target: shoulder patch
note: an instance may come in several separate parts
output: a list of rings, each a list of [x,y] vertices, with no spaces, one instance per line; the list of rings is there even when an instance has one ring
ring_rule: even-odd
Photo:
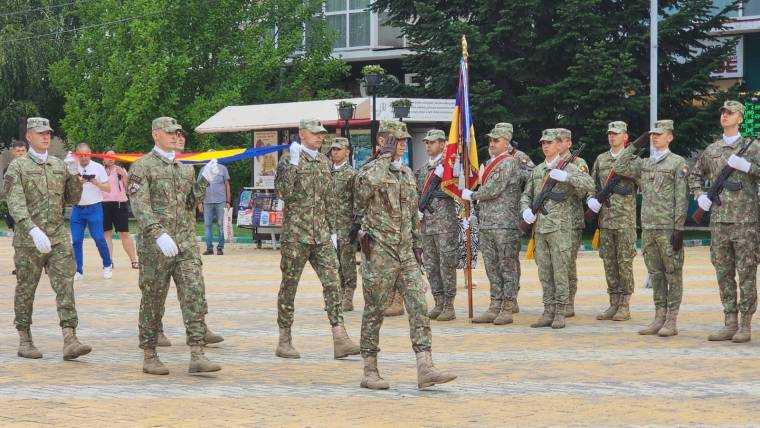
[[[136,193],[141,187],[142,182],[142,178],[138,176],[134,175],[130,175],[129,178],[128,189],[127,189],[129,194],[131,195]]]
[[[687,165],[683,165],[683,167],[677,172],[677,176],[680,178],[684,178],[684,177],[688,176],[688,167]]]
[[[589,170],[588,169],[587,165],[583,164],[582,163],[579,167],[579,170],[584,173],[588,173]]]

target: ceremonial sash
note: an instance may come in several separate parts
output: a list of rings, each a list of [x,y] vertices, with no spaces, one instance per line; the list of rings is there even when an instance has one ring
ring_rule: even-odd
[[[435,175],[435,168],[432,168],[428,174],[428,175],[423,185],[423,187],[421,193],[423,196],[427,193]]]
[[[498,156],[488,163],[484,169],[483,175],[481,181],[481,186],[485,186],[488,179],[495,168],[505,160],[513,157],[507,152],[506,152]]]

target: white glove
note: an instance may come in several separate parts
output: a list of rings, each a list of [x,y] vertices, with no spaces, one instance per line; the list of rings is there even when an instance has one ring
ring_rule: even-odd
[[[156,240],[156,243],[165,257],[173,257],[179,254],[179,250],[176,244],[172,238],[166,233],[162,233]]]
[[[434,173],[434,174],[440,178],[442,178],[444,170],[443,166],[444,165],[440,164],[435,168]]]
[[[454,165],[453,170],[453,175],[454,177],[458,177],[461,175],[462,171],[462,165],[460,162],[456,162]]]
[[[292,142],[289,148],[289,157],[290,155],[289,163],[292,165],[297,166],[299,163],[300,159],[301,145],[297,142]]]
[[[38,251],[44,254],[51,252],[52,248],[51,243],[49,239],[45,233],[44,233],[39,227],[35,226],[28,231]]]
[[[71,151],[69,151],[64,159],[64,164],[66,165],[67,169],[70,174],[74,175],[78,174],[78,171],[77,162]]]
[[[220,173],[220,169],[218,163],[216,159],[212,159],[202,168],[201,173],[204,178],[210,183],[211,183],[214,178]]]
[[[523,211],[522,216],[524,221],[529,224],[533,224],[536,220],[537,219],[536,215],[532,212],[530,208],[527,208]]]
[[[418,220],[421,221],[424,219],[424,213],[419,211],[417,212]]]
[[[712,202],[706,194],[703,194],[698,197],[697,202],[699,207],[705,212],[710,211],[712,203]]]
[[[461,191],[462,195],[462,199],[469,201],[472,201],[472,196],[473,192],[471,190],[467,189],[462,189]]]
[[[744,158],[732,154],[728,159],[727,163],[731,168],[747,173],[750,171],[751,163]]]
[[[463,230],[466,231],[468,230],[470,225],[470,221],[467,219],[462,219],[462,222]]]
[[[549,174],[550,177],[555,180],[559,182],[566,182],[568,179],[568,174],[566,171],[558,169],[552,169]]]
[[[595,213],[599,213],[600,209],[601,209],[602,205],[596,198],[592,197],[591,197],[587,199],[587,206]]]
[[[334,248],[337,249],[338,245],[337,236],[337,234],[331,234],[330,237],[331,242]]]

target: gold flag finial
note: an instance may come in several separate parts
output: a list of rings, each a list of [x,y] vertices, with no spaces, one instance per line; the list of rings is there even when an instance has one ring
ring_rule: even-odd
[[[465,35],[462,35],[461,42],[463,55],[466,60],[468,57],[468,47],[467,40]]]

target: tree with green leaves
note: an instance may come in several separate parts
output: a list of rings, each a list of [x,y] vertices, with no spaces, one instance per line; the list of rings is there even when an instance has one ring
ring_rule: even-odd
[[[451,98],[456,89],[458,61],[461,56],[460,36],[466,35],[469,45],[471,103],[477,131],[482,137],[495,122],[507,121],[513,123],[522,148],[535,148],[541,130],[548,127],[564,127],[573,130],[575,140],[590,143],[584,155],[590,159],[606,149],[606,123],[615,120],[626,120],[633,135],[649,129],[649,0],[528,0],[516,1],[468,0],[376,0],[374,8],[388,11],[392,23],[401,28],[415,54],[406,58],[408,72],[418,73],[424,85],[418,88],[395,88],[399,93]],[[706,145],[717,131],[717,107],[727,95],[718,93],[710,76],[729,57],[736,41],[718,40],[712,33],[725,27],[728,12],[736,7],[735,3],[722,10],[715,9],[711,0],[660,0],[659,43],[659,117],[675,119],[676,125],[675,151],[683,153]]]

